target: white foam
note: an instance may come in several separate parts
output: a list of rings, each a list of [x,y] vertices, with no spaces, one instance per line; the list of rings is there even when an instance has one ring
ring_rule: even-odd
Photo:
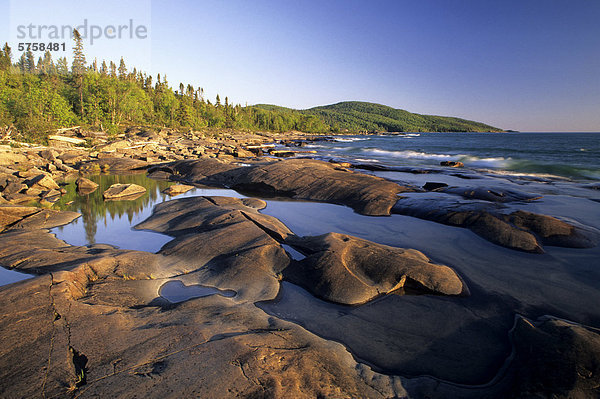
[[[441,154],[421,152],[409,150],[399,151],[395,151],[376,149],[366,149],[362,152],[369,153],[375,155],[380,155],[393,157],[400,158],[426,159],[443,160],[447,160],[453,158],[464,157],[464,155],[457,155]]]

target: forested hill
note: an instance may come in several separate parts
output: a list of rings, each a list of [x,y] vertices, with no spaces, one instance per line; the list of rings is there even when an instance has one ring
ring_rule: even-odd
[[[504,130],[482,123],[453,117],[426,115],[417,114],[383,105],[373,103],[353,101],[349,101],[325,106],[321,106],[303,110],[294,110],[274,105],[262,104],[255,105],[254,107],[273,112],[291,113],[295,112],[306,115],[317,116],[327,124],[332,131],[367,132],[499,132]]]

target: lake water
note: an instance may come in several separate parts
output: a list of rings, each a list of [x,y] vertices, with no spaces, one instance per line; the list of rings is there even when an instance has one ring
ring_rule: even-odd
[[[439,167],[441,161],[461,161],[468,169],[514,174],[529,174],[545,176],[557,176],[580,180],[600,181],[600,133],[410,133],[405,135],[393,136],[355,136],[337,137],[333,142],[320,142],[309,145],[308,148],[318,150],[320,154],[365,163],[378,163],[390,166],[400,166]]]

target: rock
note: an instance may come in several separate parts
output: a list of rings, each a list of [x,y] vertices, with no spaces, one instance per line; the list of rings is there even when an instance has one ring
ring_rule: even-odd
[[[84,161],[88,158],[88,152],[81,150],[68,150],[58,156],[58,160],[59,159],[65,164],[69,166],[74,166]]]
[[[308,257],[298,262],[294,262],[284,270],[284,278],[303,287],[319,297],[329,301],[350,305],[362,304],[381,295],[400,292],[405,293],[415,292],[448,295],[459,295],[469,293],[466,287],[451,268],[433,263],[422,253],[416,250],[391,247],[350,236],[336,233],[329,233],[321,236],[297,238],[292,236],[286,242],[305,253]]]
[[[234,151],[233,155],[236,157],[241,158],[251,158],[255,156],[256,155],[252,152],[241,148],[236,148]]]
[[[0,191],[4,191],[8,184],[10,183],[14,183],[19,181],[19,178],[13,175],[14,174],[9,174],[0,172]]]
[[[131,146],[130,142],[126,140],[119,140],[103,145],[97,146],[96,149],[97,151],[112,152],[113,152],[119,149],[125,149]]]
[[[176,184],[170,186],[164,190],[162,192],[168,195],[173,196],[179,195],[184,193],[190,190],[196,188],[193,186],[180,184]]]
[[[0,150],[0,165],[5,166],[17,164],[22,163],[27,163],[27,157],[20,153],[16,152],[12,150]]]
[[[53,149],[51,148],[48,149],[40,151],[39,155],[43,158],[49,161],[54,162],[57,158],[59,155],[59,153]]]
[[[147,162],[140,160],[124,158],[109,157],[111,158],[103,158],[85,163],[80,167],[80,171],[87,173],[97,173],[100,171],[115,173],[120,172],[131,171],[144,169],[148,166]]]
[[[81,194],[86,195],[90,194],[96,190],[99,185],[96,183],[88,179],[83,177],[79,177],[76,181],[77,191]]]
[[[494,188],[478,187],[451,187],[441,191],[448,193],[459,195],[467,199],[476,199],[502,203],[520,201],[534,201],[542,198],[541,195],[522,192],[514,190],[503,190]]]
[[[378,177],[338,169],[327,162],[308,159],[294,159],[276,162],[261,163],[246,167],[238,167],[210,159],[203,158],[198,160],[177,162],[167,166],[181,179],[201,184],[225,186],[238,190],[257,193],[270,196],[285,196],[297,199],[303,199],[327,202],[349,206],[359,213],[375,216],[389,215],[391,209],[397,200],[397,193],[412,190]]]
[[[134,184],[112,184],[103,194],[104,200],[132,200],[138,198],[146,192],[146,190],[144,187]]]
[[[10,206],[0,205],[0,232],[4,230],[9,226],[21,220],[26,217],[34,214],[40,211],[37,207],[14,206]]]
[[[530,397],[590,398],[598,396],[600,383],[600,330],[549,317],[543,317],[534,322],[519,316],[513,334],[515,345],[515,356],[511,370],[514,375],[514,379],[511,391],[505,397],[523,398]]]
[[[442,188],[448,187],[448,184],[444,183],[434,182],[426,182],[426,183],[423,187],[424,190],[429,191],[433,191]]]
[[[18,181],[14,181],[10,182],[4,187],[3,194],[5,197],[18,193],[27,189],[28,187],[27,185],[22,183],[17,180]]]
[[[56,190],[60,189],[57,183],[50,177],[44,174],[40,174],[30,179],[25,181],[25,184],[29,187],[40,187],[44,189],[51,190]]]
[[[456,161],[443,161],[439,163],[441,164],[439,165],[444,166],[456,168],[464,167],[464,165],[462,162]]]
[[[392,210],[393,213],[416,217],[458,227],[465,227],[493,243],[510,248],[535,253],[544,253],[542,245],[549,245],[576,248],[590,248],[596,246],[600,240],[600,234],[596,231],[585,226],[576,226],[549,216],[520,211],[509,214],[502,213],[498,205],[478,203],[463,203],[459,201],[441,200],[419,200],[404,198],[399,200]]]

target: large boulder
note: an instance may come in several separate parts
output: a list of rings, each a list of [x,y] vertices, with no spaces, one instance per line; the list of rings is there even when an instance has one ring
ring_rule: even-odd
[[[392,293],[429,293],[443,295],[459,295],[468,293],[467,288],[455,272],[449,267],[433,263],[422,253],[413,249],[404,249],[382,245],[347,235],[335,233],[330,233],[319,236],[299,238],[292,236],[286,241],[309,256],[300,261],[292,263],[284,272],[284,277],[290,281],[302,286],[320,298],[339,303],[353,305],[364,303],[381,295]]]
[[[136,199],[143,195],[147,191],[144,187],[134,184],[112,184],[103,194],[104,200],[131,200]]]

